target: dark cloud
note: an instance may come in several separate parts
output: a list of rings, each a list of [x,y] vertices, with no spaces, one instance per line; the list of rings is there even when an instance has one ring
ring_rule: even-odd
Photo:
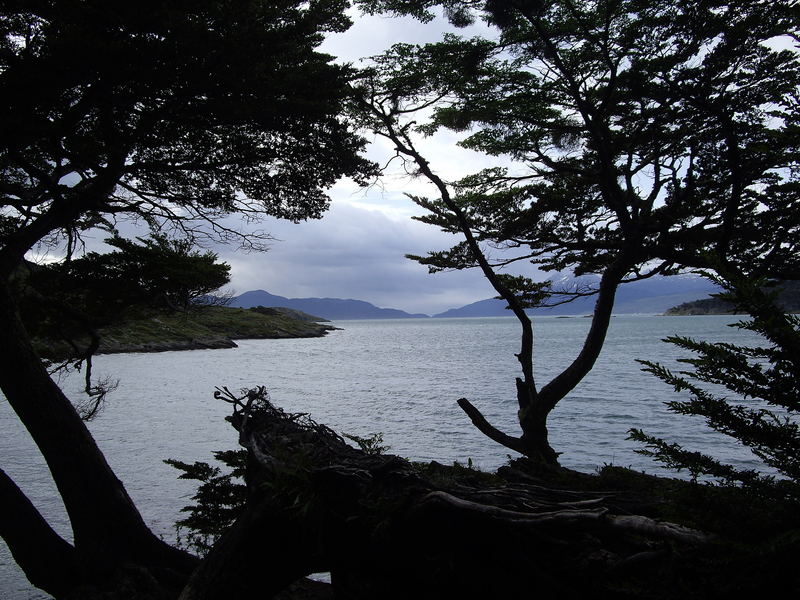
[[[321,220],[294,224],[270,218],[258,226],[276,238],[269,252],[243,253],[230,246],[211,246],[232,268],[231,288],[238,293],[260,288],[287,297],[335,297],[363,299],[379,306],[431,314],[493,296],[494,292],[479,272],[475,270],[428,275],[427,268],[405,258],[406,253],[425,254],[428,250],[448,248],[456,239],[431,227],[411,220],[410,216],[419,212],[404,193],[423,195],[433,193],[424,181],[407,177],[397,163],[382,180],[366,190],[359,190],[353,183],[341,182],[332,191],[333,207]],[[356,62],[359,58],[376,54],[398,41],[423,43],[440,39],[443,31],[453,29],[441,19],[425,26],[414,20],[379,17],[364,17],[352,12],[355,24],[346,34],[330,36],[321,49],[344,61]],[[451,180],[485,167],[485,157],[457,147],[458,135],[441,131],[437,136],[426,138],[420,147],[438,173]],[[368,149],[368,157],[384,165],[393,154],[391,147],[379,139]],[[105,251],[102,241],[106,236],[103,232],[86,236],[87,250]],[[122,236],[147,235],[145,228],[127,223],[119,223]],[[492,34],[484,25],[478,24],[460,34]],[[243,225],[237,217],[224,220],[226,226],[239,229]]]
[[[339,297],[365,300],[382,307],[400,308],[409,312],[435,313],[493,295],[491,288],[479,272],[464,272],[430,275],[425,267],[405,258],[406,253],[424,254],[428,250],[445,247],[455,239],[430,227],[402,217],[393,218],[377,210],[370,210],[344,202],[335,202],[332,208],[321,220],[294,224],[272,220],[265,227],[278,239],[268,252],[243,254],[222,248],[217,249],[221,257],[232,265],[233,279],[231,285],[239,293],[253,289],[264,289],[275,294],[291,297]]]

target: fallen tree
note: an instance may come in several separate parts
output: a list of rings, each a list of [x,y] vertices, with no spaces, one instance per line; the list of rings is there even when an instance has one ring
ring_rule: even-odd
[[[728,589],[724,580],[744,556],[732,551],[730,542],[713,533],[658,518],[664,507],[647,495],[629,490],[592,489],[585,483],[598,477],[542,467],[520,458],[492,475],[464,467],[449,468],[435,463],[420,465],[395,456],[371,453],[349,446],[341,436],[304,414],[289,414],[271,404],[265,388],[257,388],[238,396],[223,388],[215,395],[235,406],[231,420],[247,453],[247,500],[233,526],[223,534],[191,577],[179,598],[189,600],[247,597],[256,592],[268,598],[300,578],[319,571],[330,571],[335,598],[405,598],[506,597],[521,590],[570,598],[582,596],[625,598],[707,597],[712,591]],[[583,478],[578,490],[565,486],[568,479]],[[720,490],[683,482],[696,489]],[[790,577],[784,584],[797,585]]]

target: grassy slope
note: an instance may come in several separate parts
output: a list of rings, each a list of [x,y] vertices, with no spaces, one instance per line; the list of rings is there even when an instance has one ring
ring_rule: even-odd
[[[101,342],[99,353],[105,353],[235,347],[233,339],[317,337],[324,335],[332,328],[322,324],[302,321],[283,315],[266,315],[245,309],[222,307],[204,307],[186,315],[177,313],[170,314],[162,313],[128,318],[121,322],[100,330]],[[51,359],[67,354],[66,344],[41,341],[37,344],[41,353]]]

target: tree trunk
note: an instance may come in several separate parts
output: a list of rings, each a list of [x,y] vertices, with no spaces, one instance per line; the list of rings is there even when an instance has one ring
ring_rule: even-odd
[[[559,468],[558,453],[549,445],[547,421],[550,411],[549,407],[543,405],[539,398],[535,396],[534,400],[519,410],[518,417],[521,428],[523,432],[520,441],[523,448],[523,454],[534,462],[546,467]],[[518,394],[519,389],[525,385],[521,380],[517,379]]]
[[[214,545],[182,591],[179,600],[225,600],[251,597],[256,591],[262,598],[271,598],[296,581],[315,572],[329,569],[319,556],[318,547],[314,542],[317,531],[324,527],[324,523],[318,523],[311,519],[303,520],[286,517],[281,506],[268,497],[260,501],[250,502],[233,525]]]
[[[14,482],[0,468],[0,535],[6,542],[15,560],[33,585],[56,597],[63,596],[80,583],[76,553],[73,547],[54,531]]]
[[[123,485],[110,468],[87,428],[68,399],[53,381],[32,347],[27,331],[21,321],[9,282],[4,280],[0,284],[0,345],[4,350],[6,358],[0,363],[0,388],[42,453],[65,505],[73,530],[79,568],[88,576],[98,576],[125,562],[132,562],[144,566],[151,565],[188,574],[197,559],[170,546],[155,536],[145,524]]]

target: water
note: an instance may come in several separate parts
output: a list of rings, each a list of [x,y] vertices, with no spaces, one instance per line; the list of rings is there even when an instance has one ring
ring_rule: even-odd
[[[481,435],[456,405],[457,398],[468,397],[498,429],[518,435],[514,379],[518,375],[519,326],[513,318],[354,321],[335,323],[343,329],[324,338],[240,341],[237,349],[99,356],[94,363],[97,375],[107,374],[121,381],[105,411],[89,425],[96,440],[154,532],[174,542],[174,524],[196,488],[192,482],[176,479],[177,471],[161,462],[167,457],[185,461],[210,460],[211,451],[236,447],[236,433],[224,420],[230,406],[211,397],[216,385],[234,390],[266,384],[275,403],[290,411],[304,412],[342,432],[364,436],[380,431],[393,453],[416,460],[467,461],[487,470],[502,465],[510,452]],[[591,374],[556,409],[550,418],[551,442],[564,465],[587,472],[608,463],[654,472],[660,470],[650,460],[633,452],[638,446],[625,440],[628,428],[637,427],[739,465],[756,465],[748,451],[705,428],[701,420],[669,414],[662,403],[676,397],[668,386],[642,371],[633,358],[655,359],[671,367],[684,352],[659,340],[669,334],[689,335],[699,339],[742,343],[755,339],[751,334],[724,326],[736,318],[724,316],[661,317],[653,316],[618,316],[613,319],[604,351]],[[0,454],[5,469],[61,534],[69,539],[70,533],[66,516],[39,454],[6,402],[0,398]],[[540,386],[573,359],[589,326],[589,318],[536,318],[535,376]],[[0,599],[36,600],[47,596],[31,588],[0,541]],[[81,384],[77,376],[62,380],[61,387],[77,397]]]

